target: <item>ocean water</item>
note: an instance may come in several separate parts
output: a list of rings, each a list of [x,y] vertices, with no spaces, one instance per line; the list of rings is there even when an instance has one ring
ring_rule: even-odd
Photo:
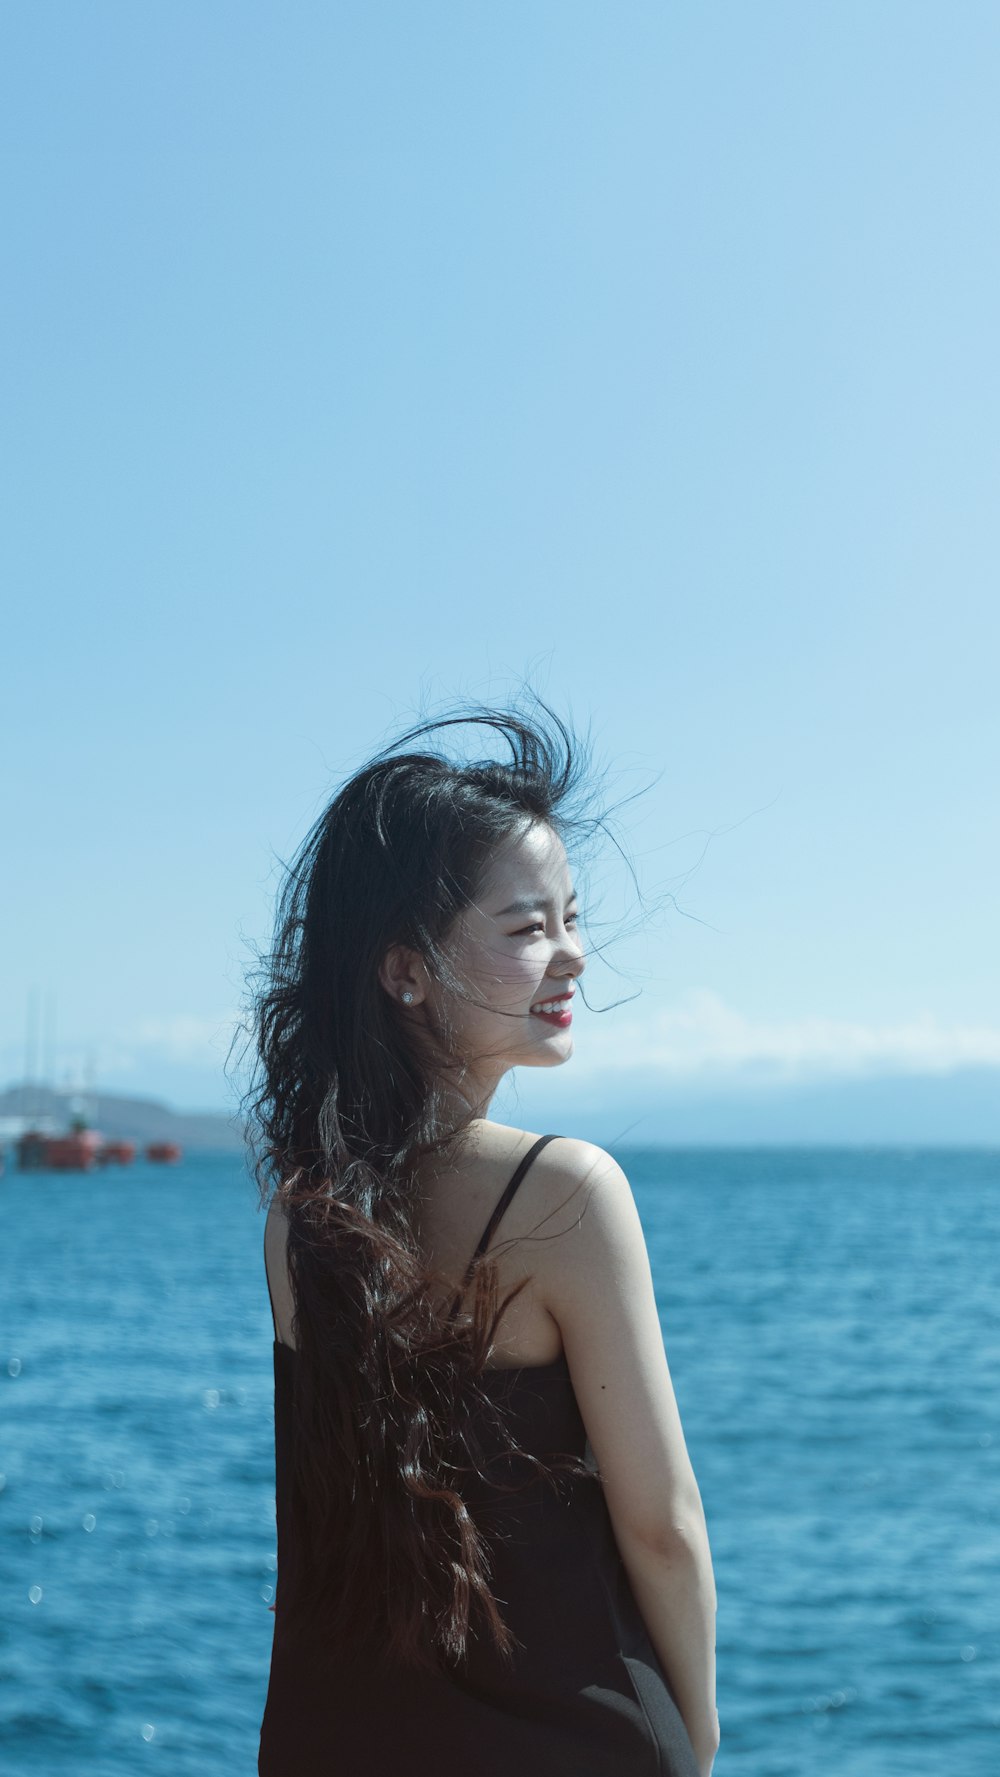
[[[875,1150],[622,1151],[648,1238],[670,1366],[708,1519],[718,1584],[719,1777],[989,1777],[1000,1768],[1000,1158],[992,1152]],[[254,1191],[240,1160],[217,1156],[82,1176],[5,1174],[0,1184],[0,1766],[6,1777],[253,1777],[267,1676],[275,1579],[271,1334]]]

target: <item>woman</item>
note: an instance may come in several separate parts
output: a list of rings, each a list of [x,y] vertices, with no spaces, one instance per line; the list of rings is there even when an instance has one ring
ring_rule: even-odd
[[[709,1777],[718,1743],[714,1643],[715,1593],[705,1522],[668,1372],[644,1239],[626,1175],[606,1152],[586,1141],[511,1128],[487,1117],[498,1084],[513,1066],[559,1066],[572,1054],[572,1008],[586,962],[567,843],[602,824],[574,821],[569,806],[581,774],[567,728],[480,709],[419,726],[351,778],[316,824],[295,861],[279,904],[276,944],[256,1001],[258,1174],[264,1198],[275,1183],[264,1240],[274,1326],[278,1578],[272,1663],[260,1741],[260,1777],[350,1777],[470,1773],[472,1777]],[[403,747],[455,722],[479,722],[507,740],[511,762],[463,763]]]

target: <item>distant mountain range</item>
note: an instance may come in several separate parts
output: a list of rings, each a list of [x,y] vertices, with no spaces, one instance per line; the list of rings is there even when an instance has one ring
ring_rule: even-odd
[[[191,1150],[212,1151],[237,1151],[245,1145],[238,1114],[178,1112],[158,1100],[101,1093],[68,1093],[40,1085],[19,1084],[0,1091],[0,1141],[12,1141],[26,1121],[51,1124],[60,1131],[67,1128],[78,1104],[85,1104],[86,1122],[110,1138],[131,1140],[141,1144],[158,1140],[174,1141]]]
[[[1000,1067],[969,1067],[946,1074],[915,1073],[806,1081],[755,1081],[737,1075],[676,1079],[647,1068],[574,1078],[571,1068],[555,1077],[546,1070],[518,1069],[513,1086],[503,1082],[491,1113],[498,1119],[531,1129],[561,1131],[608,1146],[923,1146],[1000,1148]]]
[[[927,1146],[1000,1148],[1000,1068],[978,1067],[941,1074],[911,1074],[801,1083],[748,1083],[745,1079],[677,1081],[647,1070],[575,1079],[571,1071],[520,1068],[503,1083],[490,1111],[498,1121],[574,1135],[607,1146]],[[86,1096],[87,1121],[109,1137],[136,1141],[173,1140],[190,1150],[237,1152],[245,1147],[239,1113],[182,1112],[154,1099],[100,1093]],[[13,1140],[27,1117],[44,1119],[59,1130],[66,1128],[81,1095],[23,1083],[0,1092],[0,1143]]]

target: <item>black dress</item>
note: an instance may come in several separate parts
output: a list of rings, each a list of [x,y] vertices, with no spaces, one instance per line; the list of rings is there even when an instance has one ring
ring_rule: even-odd
[[[270,1678],[260,1737],[259,1777],[698,1777],[696,1759],[667,1677],[655,1653],[632,1593],[596,1473],[560,1479],[559,1496],[539,1477],[512,1495],[477,1477],[462,1493],[491,1550],[493,1591],[505,1620],[521,1645],[509,1670],[483,1639],[474,1641],[460,1673],[420,1674],[385,1664],[345,1660],[333,1677],[284,1644],[281,1594],[290,1595],[297,1560],[289,1504],[291,1461],[291,1397],[295,1382],[295,1350],[274,1340],[278,1584]],[[488,1387],[503,1406],[520,1445],[541,1457],[560,1451],[587,1457],[587,1439],[564,1356],[547,1365],[487,1370]],[[485,1248],[546,1135],[533,1145],[508,1184],[475,1251]]]

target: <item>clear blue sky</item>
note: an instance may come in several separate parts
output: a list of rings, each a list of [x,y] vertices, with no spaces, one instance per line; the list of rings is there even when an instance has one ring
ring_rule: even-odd
[[[646,889],[674,888],[678,908],[617,954],[626,978],[592,972],[596,1003],[642,990],[622,1011],[577,1022],[579,1077],[613,1056],[665,1070],[868,1072],[999,1064],[997,771],[1000,9],[989,3],[691,4],[204,4],[33,3],[4,10],[0,56],[5,339],[2,1002],[0,1081],[21,1078],[28,989],[57,998],[57,1078],[93,1054],[100,1084],[207,1107],[227,1102],[220,1070],[252,940],[265,938],[277,870],[344,775],[402,724],[459,696],[500,698],[523,677],[595,737],[622,793],[657,780],[624,819]]]

